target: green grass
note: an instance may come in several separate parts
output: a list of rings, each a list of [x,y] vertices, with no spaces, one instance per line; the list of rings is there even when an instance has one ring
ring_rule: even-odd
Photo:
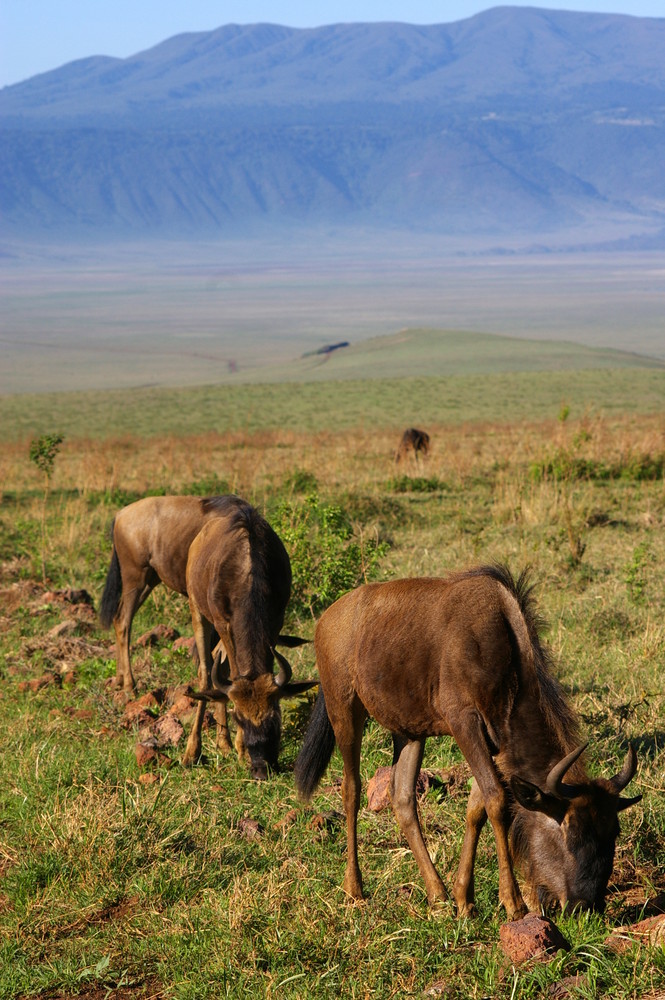
[[[78,437],[183,435],[238,431],[287,430],[312,433],[333,428],[403,428],[410,425],[455,424],[465,421],[507,422],[544,420],[558,411],[563,400],[572,404],[572,418],[595,413],[653,412],[659,410],[665,397],[665,371],[645,368],[610,368],[601,370],[509,372],[503,374],[337,381],[293,385],[282,383],[235,386],[205,386],[195,389],[150,388],[116,391],[0,396],[0,440],[15,441],[54,431]]]
[[[291,524],[296,591],[286,628],[312,635],[312,573],[346,564],[347,542],[375,539],[378,577],[437,574],[481,560],[504,559],[514,570],[531,563],[562,682],[583,720],[594,774],[617,771],[630,739],[639,753],[639,772],[628,790],[645,798],[624,814],[606,915],[559,915],[556,923],[573,947],[549,963],[512,967],[499,947],[498,879],[493,837],[484,831],[476,871],[479,918],[458,922],[451,904],[429,910],[422,881],[390,811],[359,813],[360,857],[368,899],[351,905],[341,891],[346,851],[337,755],[309,807],[297,802],[291,774],[310,708],[306,699],[285,706],[280,775],[256,785],[235,757],[218,757],[210,732],[204,739],[205,761],[191,771],[180,766],[181,747],[166,751],[172,765],[155,768],[156,781],[147,785],[134,755],[138,732],[122,726],[122,712],[105,683],[115,670],[112,644],[92,615],[45,596],[41,582],[41,488],[26,449],[9,449],[0,504],[0,749],[0,998],[211,997],[420,997],[436,983],[445,997],[537,998],[566,976],[581,974],[577,997],[647,998],[665,989],[665,950],[640,946],[616,956],[605,944],[610,931],[662,906],[662,860],[665,855],[665,703],[662,680],[665,657],[665,496],[662,477],[643,478],[636,454],[659,459],[661,416],[636,419],[616,414],[647,403],[645,372],[608,372],[604,406],[613,418],[577,420],[575,386],[601,384],[601,375],[568,374],[566,394],[551,389],[550,421],[534,428],[514,423],[455,425],[438,431],[429,460],[395,469],[388,446],[395,410],[378,437],[354,430],[328,437],[289,435],[205,438],[200,464],[263,508],[284,533]],[[97,399],[98,412],[70,410],[70,426],[44,416],[68,435],[55,466],[46,524],[48,586],[86,586],[98,603],[110,555],[106,527],[119,504],[158,487],[200,493],[204,476],[191,475],[173,442],[128,438],[101,445],[104,461],[85,484],[95,434],[116,433],[111,403],[150,402],[162,433],[178,424],[170,395],[137,393]],[[446,738],[428,741],[425,767],[456,770],[460,782],[430,791],[420,803],[425,838],[446,885],[451,886],[459,856],[468,778],[457,746]],[[164,645],[133,653],[142,692],[193,678],[188,656]],[[187,603],[159,587],[137,617],[134,634],[163,621],[191,635]],[[482,407],[505,377],[481,380],[426,380],[434,407],[437,387],[463,386],[466,406]],[[388,734],[370,723],[363,744],[362,773],[365,780],[392,758]],[[407,394],[407,386],[381,382],[353,388],[363,420],[391,410],[376,388]],[[25,692],[22,681],[74,667],[77,681]],[[290,402],[316,427],[327,404],[320,386],[309,398],[310,418],[291,388]],[[309,677],[314,669],[311,646],[292,655],[295,677]],[[253,391],[273,420],[277,400],[287,409],[290,398]],[[295,515],[315,492],[318,498],[306,533]],[[248,840],[242,826],[247,817],[260,823],[260,836]],[[327,599],[349,582],[329,572]],[[531,389],[523,404],[532,414],[545,405]],[[573,404],[568,422],[555,421],[563,397]],[[72,632],[53,632],[65,618],[77,622]],[[513,377],[514,401],[529,383]],[[610,478],[588,474],[603,466],[618,472]],[[188,455],[202,445],[187,438],[181,447]],[[316,533],[317,522],[336,529]]]

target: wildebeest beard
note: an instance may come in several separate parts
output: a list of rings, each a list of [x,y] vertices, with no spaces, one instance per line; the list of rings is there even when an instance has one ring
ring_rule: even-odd
[[[270,708],[267,714],[258,724],[247,719],[236,710],[233,714],[234,719],[242,734],[244,746],[249,756],[252,776],[258,779],[265,779],[268,775],[268,771],[276,771],[279,751],[281,730],[281,710],[278,703]]]

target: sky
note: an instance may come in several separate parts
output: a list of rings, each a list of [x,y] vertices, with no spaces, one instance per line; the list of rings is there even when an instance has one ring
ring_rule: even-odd
[[[245,24],[267,22],[297,27],[312,27],[340,22],[397,21],[420,24],[445,23],[460,20],[499,4],[474,0],[0,0],[0,87],[21,81],[79,58],[95,55],[127,57],[180,33],[211,30],[229,23]],[[505,0],[509,5],[624,14],[649,17],[665,17],[665,0],[589,0],[541,3],[523,0]]]

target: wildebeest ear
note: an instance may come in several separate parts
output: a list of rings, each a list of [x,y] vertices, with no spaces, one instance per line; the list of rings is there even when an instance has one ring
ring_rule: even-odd
[[[289,648],[295,648],[302,645],[311,643],[312,640],[290,635],[285,635],[279,634],[277,640],[277,644]]]
[[[510,780],[511,789],[516,800],[522,807],[530,811],[541,812],[560,821],[563,813],[561,800],[543,791],[537,786],[514,775]]]
[[[303,693],[314,686],[320,683],[318,679],[314,680],[304,681],[290,681],[279,689],[279,698],[294,697]]]
[[[230,698],[228,693],[231,686],[231,681],[214,688],[201,691],[195,691],[189,687],[186,692],[187,696],[198,701],[206,700],[215,701],[226,701]]]

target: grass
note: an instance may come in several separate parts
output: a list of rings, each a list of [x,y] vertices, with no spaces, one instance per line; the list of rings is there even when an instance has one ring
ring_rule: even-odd
[[[17,442],[55,429],[69,437],[103,438],[116,437],[177,437],[208,434],[211,430],[233,435],[251,432],[290,430],[296,435],[326,432],[330,427],[351,431],[374,428],[401,430],[408,425],[458,425],[463,422],[511,423],[521,420],[545,420],[560,409],[563,400],[572,403],[572,417],[602,413],[647,413],[659,411],[665,392],[665,371],[657,368],[610,368],[573,371],[523,371],[481,375],[366,379],[302,384],[273,383],[231,386],[206,385],[195,388],[149,388],[100,392],[55,393],[0,396],[0,440]]]
[[[414,384],[366,383],[366,410],[361,407],[361,384],[340,384],[338,403],[356,392],[358,414],[323,430],[334,402],[321,389],[283,395],[245,389],[264,422],[230,429],[213,415],[234,410],[228,400],[174,394],[112,396],[61,398],[63,423],[45,406],[40,431],[56,426],[67,435],[53,466],[45,532],[48,588],[86,587],[97,606],[109,560],[108,525],[118,506],[148,492],[206,492],[208,487],[238,491],[283,524],[306,506],[343,512],[343,532],[306,535],[321,558],[342,560],[347,544],[373,540],[378,578],[442,573],[480,560],[503,559],[515,570],[530,563],[563,683],[583,721],[595,774],[617,771],[630,739],[639,753],[639,771],[629,790],[645,797],[624,815],[606,914],[556,918],[572,949],[549,963],[512,967],[500,950],[496,860],[492,835],[482,834],[477,865],[479,919],[459,922],[450,904],[429,911],[420,875],[389,811],[360,813],[360,859],[369,899],[350,905],[341,892],[345,845],[338,754],[310,807],[297,802],[291,772],[310,708],[306,698],[285,708],[280,774],[256,785],[235,757],[219,757],[208,734],[203,764],[189,771],[179,766],[180,748],[165,751],[168,760],[144,771],[136,763],[137,728],[123,726],[123,711],[105,683],[115,670],[111,637],[100,630],[92,611],[69,605],[41,584],[43,486],[23,436],[37,426],[37,411],[5,434],[0,477],[0,749],[0,998],[166,997],[419,997],[431,989],[446,997],[539,998],[566,976],[582,976],[572,996],[654,997],[665,989],[665,951],[639,946],[617,956],[605,944],[610,930],[663,907],[665,720],[662,674],[665,651],[665,501],[662,406],[648,405],[648,385],[656,392],[659,373],[575,374],[549,391],[550,413],[534,388],[522,400],[528,420],[507,409],[480,419],[495,386],[512,384],[515,401],[530,382],[517,376],[473,381],[423,380],[433,446],[428,460],[394,467],[395,414],[376,386],[403,402]],[[461,844],[468,772],[454,743],[430,739],[424,766],[452,771],[460,780],[433,788],[420,803],[424,833],[445,883],[451,885]],[[134,648],[134,663],[142,692],[192,679],[190,658],[164,643],[152,649]],[[311,564],[296,532],[293,543],[295,592],[287,630],[313,635]],[[161,621],[191,635],[186,602],[159,588],[137,617],[135,636]],[[154,407],[150,435],[120,433],[110,402],[139,409],[150,398]],[[454,384],[469,404],[477,387],[477,419],[463,422],[436,409],[436,394]],[[392,758],[386,734],[370,723],[363,744],[363,779]],[[575,386],[601,385],[606,378],[605,413],[575,406]],[[296,678],[315,670],[310,647],[292,653]],[[178,430],[167,406],[186,397],[192,406]],[[24,683],[45,674],[58,681],[33,692]],[[573,402],[568,420],[557,420],[562,397]],[[289,398],[301,419],[287,423]]]

